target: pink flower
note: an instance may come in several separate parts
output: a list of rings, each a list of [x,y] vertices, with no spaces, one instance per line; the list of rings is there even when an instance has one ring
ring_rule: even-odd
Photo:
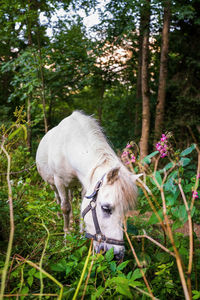
[[[198,195],[198,192],[197,191],[193,191],[192,196],[192,197],[196,199],[196,198],[200,197]]]
[[[168,155],[168,150],[167,137],[165,134],[162,134],[162,136],[160,140],[156,145],[156,150],[160,152],[161,156],[161,158],[162,158]]]
[[[128,156],[129,152],[128,151],[124,151],[122,154],[122,158]]]
[[[126,147],[127,148],[131,148],[132,146],[132,145],[128,143]]]
[[[159,151],[161,148],[161,144],[159,143],[156,144],[156,149]]]
[[[131,155],[131,161],[133,164],[136,160],[136,159],[134,155]]]
[[[161,142],[162,141],[163,142],[167,140],[167,136],[164,134],[162,134]]]

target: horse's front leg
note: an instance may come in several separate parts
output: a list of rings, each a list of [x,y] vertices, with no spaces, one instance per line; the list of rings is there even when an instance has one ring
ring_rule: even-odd
[[[61,179],[59,177],[55,176],[54,178],[54,182],[58,192],[60,200],[61,209],[63,214],[64,224],[64,228],[65,236],[69,231],[69,227],[71,212],[71,205],[69,197],[69,192],[66,192],[66,188],[63,184]]]

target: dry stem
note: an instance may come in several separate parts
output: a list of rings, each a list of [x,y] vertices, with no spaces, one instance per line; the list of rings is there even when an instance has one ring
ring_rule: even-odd
[[[1,286],[0,299],[3,299],[4,292],[5,288],[7,272],[12,249],[13,240],[14,236],[14,215],[13,208],[12,189],[10,179],[10,174],[11,160],[10,156],[4,147],[4,139],[1,145],[2,152],[3,151],[7,158],[7,179],[9,203],[10,215],[10,232],[8,245],[5,263],[2,273],[2,279]]]
[[[151,297],[151,298],[155,300],[156,299],[153,294],[151,290],[150,286],[146,277],[144,273],[141,265],[134,248],[132,244],[128,235],[127,230],[126,221],[124,221],[124,231],[129,244],[132,251],[132,252],[137,264],[142,276],[147,288],[149,293]]]

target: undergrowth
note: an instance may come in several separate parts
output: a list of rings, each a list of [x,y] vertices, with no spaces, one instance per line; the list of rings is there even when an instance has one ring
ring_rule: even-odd
[[[60,217],[61,211],[57,204],[52,191],[39,177],[34,162],[23,141],[23,134],[24,128],[20,119],[15,125],[8,129],[2,128],[0,163],[1,167],[0,174],[1,178],[0,201],[1,226],[0,239],[0,264],[2,272],[1,298],[8,297],[12,299],[144,299],[150,298],[155,299],[200,299],[200,254],[199,241],[193,229],[193,223],[199,224],[200,216],[199,194],[198,189],[200,169],[199,148],[194,144],[183,151],[176,150],[158,145],[157,150],[141,161],[138,155],[136,145],[129,143],[123,153],[123,159],[132,172],[143,174],[138,181],[139,191],[137,213],[130,214],[124,225],[126,250],[124,261],[120,263],[113,260],[114,254],[112,248],[105,255],[93,253],[91,242],[79,233],[79,227],[81,192],[79,188],[74,191],[73,198],[73,227],[70,235],[64,239],[62,218]],[[186,237],[176,230],[183,226],[187,221],[189,232]],[[13,241],[11,238],[12,216],[14,227]],[[159,149],[165,150],[166,155],[159,153]],[[9,158],[11,163],[9,170],[8,165]]]

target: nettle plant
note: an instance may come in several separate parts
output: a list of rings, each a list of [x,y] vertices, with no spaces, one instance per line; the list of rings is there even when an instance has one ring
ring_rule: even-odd
[[[200,267],[196,258],[199,254],[199,242],[194,231],[194,223],[199,223],[200,210],[198,185],[199,187],[200,169],[200,151],[197,145],[193,144],[183,151],[175,150],[173,146],[173,135],[170,133],[162,134],[161,140],[156,144],[156,150],[140,161],[137,145],[133,142],[128,143],[122,154],[121,158],[127,167],[134,173],[140,173],[143,175],[138,179],[140,212],[143,213],[151,211],[148,225],[156,225],[160,226],[160,231],[164,233],[164,237],[163,242],[158,242],[159,236],[155,240],[145,232],[145,234],[134,237],[142,237],[151,241],[171,256],[174,261],[173,265],[176,266],[176,271],[178,271],[184,295],[186,299],[199,299],[197,271]],[[185,223],[188,237],[185,240],[184,246],[180,241],[180,236],[179,229],[183,227]],[[156,275],[161,274],[160,270]],[[150,283],[155,282],[155,279]]]

